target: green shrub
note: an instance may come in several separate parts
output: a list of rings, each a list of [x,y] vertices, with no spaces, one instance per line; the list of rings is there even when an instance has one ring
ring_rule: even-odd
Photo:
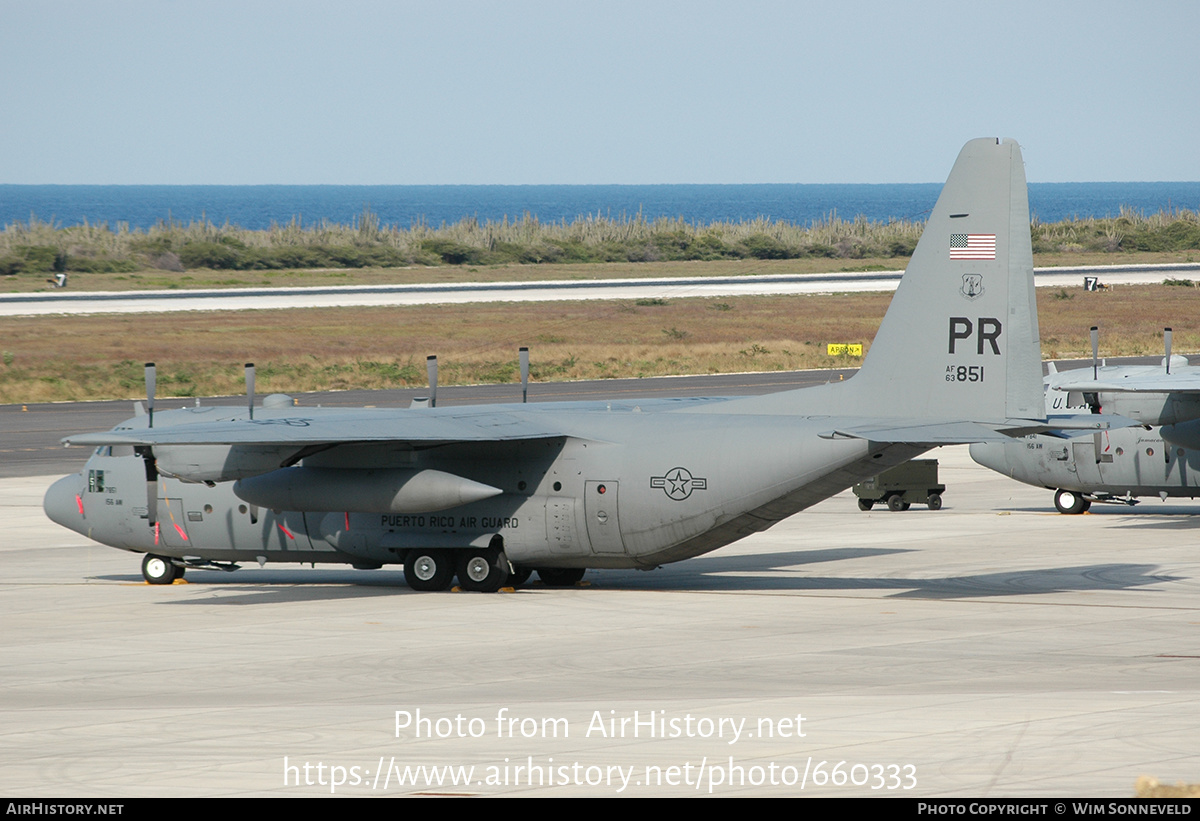
[[[178,252],[181,264],[186,268],[237,269],[242,267],[242,255],[236,250],[225,243],[213,242],[191,242],[184,245]]]
[[[741,244],[745,249],[746,255],[758,259],[785,259],[790,257],[787,248],[775,238],[765,234],[758,233],[745,238]]]

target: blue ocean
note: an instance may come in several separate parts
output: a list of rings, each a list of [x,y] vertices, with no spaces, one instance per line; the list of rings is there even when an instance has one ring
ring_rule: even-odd
[[[307,227],[325,220],[349,225],[368,208],[385,224],[408,228],[421,223],[434,227],[470,218],[485,221],[516,220],[527,214],[543,222],[572,221],[579,217],[644,218],[677,217],[696,224],[766,218],[809,226],[834,214],[846,219],[862,216],[872,221],[924,220],[934,205],[942,184],[568,185],[337,186],[333,185],[262,185],[246,186],[0,185],[0,227],[35,219],[63,226],[87,223],[146,229],[160,221],[227,223],[255,230],[296,220]],[[1031,213],[1045,223],[1069,218],[1116,216],[1124,206],[1146,214],[1178,209],[1200,210],[1200,182],[1154,182],[1146,183],[1030,183]]]

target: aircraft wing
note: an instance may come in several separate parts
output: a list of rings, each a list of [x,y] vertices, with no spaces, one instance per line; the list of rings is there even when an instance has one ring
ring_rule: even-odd
[[[173,425],[155,428],[122,429],[70,436],[63,440],[64,444],[87,446],[121,445],[144,446],[175,445],[238,445],[278,447],[381,442],[429,445],[453,442],[491,442],[546,438],[564,435],[553,423],[553,416],[545,414],[519,414],[482,410],[457,410],[453,413],[399,412],[380,409],[355,409],[343,411],[314,412],[207,423]]]

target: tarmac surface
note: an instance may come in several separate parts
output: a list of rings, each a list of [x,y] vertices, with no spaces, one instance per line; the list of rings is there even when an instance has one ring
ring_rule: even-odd
[[[1138,775],[1195,782],[1200,774],[1200,563],[1194,544],[1200,505],[1149,500],[1135,508],[1096,505],[1083,517],[1055,514],[1050,492],[1020,485],[973,464],[963,447],[930,453],[941,460],[945,508],[860,512],[847,491],[760,534],[700,558],[650,571],[591,571],[579,587],[480,594],[411,592],[399,572],[252,566],[233,573],[188,570],[187,583],[159,588],[142,583],[138,557],[93,543],[44,519],[40,497],[55,475],[0,478],[0,594],[4,616],[0,640],[0,793],[6,796],[635,795],[890,795],[942,797],[1131,796]],[[64,450],[78,467],[87,453]]]

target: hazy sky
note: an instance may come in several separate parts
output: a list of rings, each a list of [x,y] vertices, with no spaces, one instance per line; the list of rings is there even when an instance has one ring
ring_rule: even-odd
[[[896,182],[942,182],[962,142],[977,136],[1011,136],[1022,142],[1030,181],[1200,180],[1200,2],[789,2],[521,1],[357,2],[0,0],[0,183],[299,183],[312,184]]]

